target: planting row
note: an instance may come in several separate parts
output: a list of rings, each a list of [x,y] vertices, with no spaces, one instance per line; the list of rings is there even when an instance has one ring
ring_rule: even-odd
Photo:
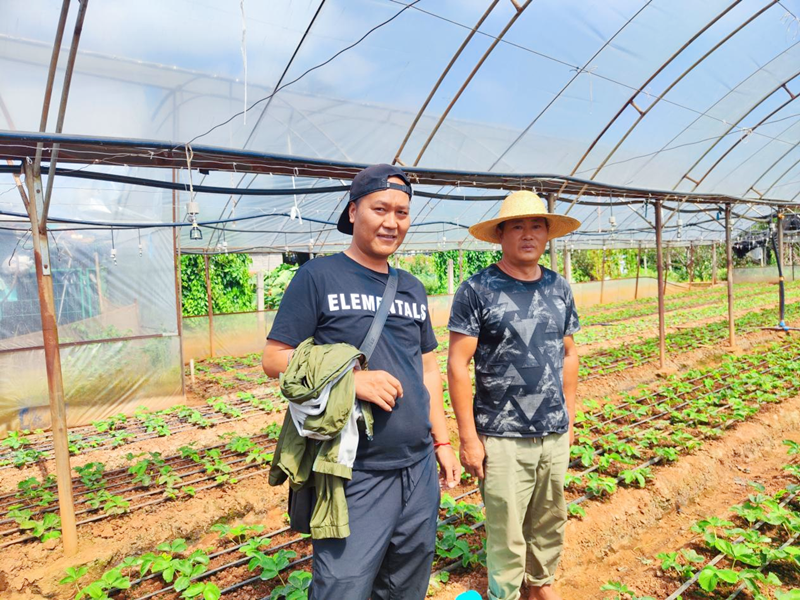
[[[800,467],[795,463],[783,467],[795,482],[768,496],[762,484],[750,483],[755,491],[742,503],[731,507],[729,520],[712,515],[697,522],[690,529],[697,535],[691,543],[677,551],[660,553],[656,556],[662,576],[668,578],[674,589],[665,600],[686,600],[713,597],[731,600],[741,595],[757,600],[800,600],[800,500],[799,495]],[[656,600],[651,596],[639,596],[624,583],[612,580],[603,586],[602,590],[615,592],[614,600]],[[800,453],[800,445],[788,439],[783,443],[789,447],[789,454],[795,456]]]
[[[233,484],[265,470],[265,465],[272,460],[272,451],[281,428],[273,423],[264,433],[252,437],[229,434],[221,436],[226,441],[221,445],[198,449],[193,445],[181,447],[178,454],[164,457],[160,453],[154,452],[125,456],[130,466],[108,471],[102,462],[92,462],[74,469],[78,476],[73,479],[73,490],[79,526],[170,500],[194,496],[202,492],[219,486]],[[16,492],[0,496],[0,548],[33,539],[44,541],[60,536],[56,485],[54,476],[50,475],[41,481],[33,477],[19,483]]]
[[[800,354],[800,341],[785,345],[775,345],[757,356],[728,358],[721,368],[695,371],[674,380],[656,393],[629,399],[619,405],[608,405],[598,414],[579,413],[576,428],[576,444],[570,449],[573,458],[565,482],[569,515],[581,517],[586,513],[581,504],[592,499],[601,499],[615,493],[620,486],[644,488],[653,477],[653,467],[664,462],[672,462],[697,449],[707,440],[719,437],[726,429],[753,416],[764,403],[775,403],[797,394],[800,389],[800,376],[794,366]],[[453,529],[444,529],[439,536],[457,560],[437,559],[431,585],[435,587],[446,581],[452,571],[481,564],[483,543],[478,530],[482,528],[482,519],[474,519],[473,523],[463,523]],[[598,431],[614,427],[615,431],[597,436]]]
[[[658,308],[658,301],[656,297],[614,304],[596,305],[582,312],[581,321],[583,325],[588,326],[612,323],[637,317],[656,315]],[[665,311],[670,312],[678,310],[692,308],[714,303],[727,303],[727,286],[722,286],[693,289],[689,291],[671,295],[665,298]],[[734,299],[740,299],[771,292],[777,297],[777,286],[772,283],[756,283],[752,284],[735,284]],[[786,282],[786,290],[799,286],[797,282]]]
[[[581,357],[580,376],[583,381],[589,380],[615,372],[649,363],[657,360],[659,353],[659,337],[653,337],[646,340],[591,354]],[[685,352],[705,346],[714,345],[726,339],[728,334],[728,321],[718,321],[711,323],[686,329],[666,335],[666,349],[669,354]],[[771,327],[777,324],[778,316],[775,307],[749,313],[735,320],[735,328],[739,333],[766,327]],[[788,322],[796,321],[800,316],[800,301],[786,305],[785,315]]]
[[[657,329],[659,321],[657,314],[649,314],[640,318],[612,323],[605,327],[594,327],[584,328],[575,335],[576,342],[580,344],[591,344],[603,341],[614,340],[624,336],[634,335],[645,331]],[[710,304],[705,303],[701,306],[675,310],[668,315],[667,325],[672,327],[689,325],[704,320],[727,317],[728,312],[727,303],[717,302]],[[776,306],[777,300],[776,290],[766,292],[737,297],[734,302],[735,311]]]
[[[276,395],[257,396],[248,392],[239,392],[234,400],[226,401],[221,398],[209,398],[206,406],[197,408],[179,405],[158,411],[149,411],[143,407],[138,408],[131,418],[121,413],[95,422],[90,426],[71,428],[68,434],[69,450],[71,455],[78,455],[92,450],[114,448],[152,438],[166,436],[193,428],[205,429],[240,419],[255,413],[271,413],[276,410],[275,405],[283,401]],[[51,432],[40,430],[9,431],[8,436],[0,442],[0,468],[12,466],[20,468],[51,458],[53,453]]]

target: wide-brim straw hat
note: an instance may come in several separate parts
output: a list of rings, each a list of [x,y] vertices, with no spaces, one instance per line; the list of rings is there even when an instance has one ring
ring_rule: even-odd
[[[509,194],[503,201],[497,218],[477,223],[469,228],[470,234],[482,241],[499,244],[500,240],[496,228],[498,224],[507,220],[534,217],[546,218],[548,225],[548,240],[564,236],[578,229],[581,225],[580,221],[571,217],[547,212],[544,202],[536,193],[525,190],[521,190]]]

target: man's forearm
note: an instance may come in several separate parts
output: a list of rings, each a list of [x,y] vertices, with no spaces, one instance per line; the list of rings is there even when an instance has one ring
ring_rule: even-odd
[[[564,393],[567,411],[568,411],[571,425],[574,423],[576,412],[575,408],[579,367],[579,358],[577,354],[565,355],[563,371],[564,381]]]
[[[434,443],[444,443],[449,442],[449,434],[447,428],[446,417],[444,411],[443,392],[440,374],[437,369],[436,373],[424,372],[423,382],[428,391],[430,398],[430,418],[432,434]]]
[[[473,391],[468,367],[451,366],[448,369],[449,390],[451,401],[456,417],[460,436],[462,440],[472,440],[478,437],[474,419],[473,402]]]

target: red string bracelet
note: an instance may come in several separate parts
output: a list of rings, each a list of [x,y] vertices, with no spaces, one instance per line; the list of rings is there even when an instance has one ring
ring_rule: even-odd
[[[433,444],[434,449],[435,449],[442,446],[449,446],[451,445],[450,442],[439,442]]]

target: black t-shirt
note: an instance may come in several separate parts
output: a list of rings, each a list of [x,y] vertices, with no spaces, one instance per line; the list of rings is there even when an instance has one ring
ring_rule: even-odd
[[[436,350],[437,342],[428,316],[427,297],[423,285],[411,274],[398,269],[398,289],[384,328],[369,363],[369,369],[386,371],[399,380],[404,392],[390,413],[373,405],[374,435],[371,441],[362,434],[353,468],[363,470],[381,470],[402,468],[413,464],[429,453],[432,445],[429,394],[423,383],[422,354]],[[378,299],[383,296],[388,276],[362,266],[343,253],[316,258],[301,267],[287,288],[267,338],[295,347],[312,334],[317,344],[346,343],[360,347],[373,321]]]
[[[581,328],[572,293],[567,281],[552,270],[542,267],[542,277],[535,281],[522,281],[511,277],[495,265],[491,265],[461,284],[454,297],[448,329],[479,339],[475,354],[476,393],[474,399],[474,410],[477,432],[485,435],[503,437],[538,437],[553,433],[567,433],[569,421],[563,390],[564,337],[572,335]]]

